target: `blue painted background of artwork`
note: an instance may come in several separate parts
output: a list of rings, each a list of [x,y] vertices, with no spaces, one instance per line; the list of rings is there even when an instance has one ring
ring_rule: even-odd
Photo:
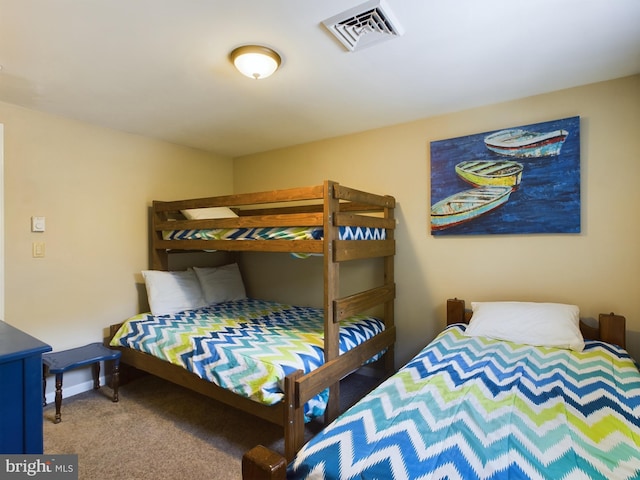
[[[563,145],[559,155],[539,158],[512,158],[499,155],[487,149],[483,141],[486,136],[503,129],[451,139],[431,142],[431,205],[449,196],[473,187],[457,176],[454,169],[456,164],[465,160],[514,160],[524,165],[520,187],[512,192],[508,201],[498,208],[469,221],[440,230],[431,230],[432,235],[505,234],[541,233],[580,233],[580,116],[518,127],[510,127],[536,132],[548,132],[564,128],[569,134]]]

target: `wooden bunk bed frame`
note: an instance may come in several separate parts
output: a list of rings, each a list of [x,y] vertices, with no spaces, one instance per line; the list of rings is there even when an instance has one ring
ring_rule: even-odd
[[[246,480],[285,480],[287,467],[291,459],[286,458],[262,445],[258,445],[245,453],[242,459],[242,478]],[[596,326],[590,326],[580,319],[580,328],[585,339],[594,340],[599,340],[626,348],[626,320],[624,316],[612,313],[600,315]],[[468,323],[472,315],[471,310],[465,308],[465,301],[460,299],[447,299],[447,325],[459,323]]]
[[[285,457],[290,460],[304,443],[304,403],[328,387],[330,394],[324,421],[329,422],[339,415],[339,381],[376,354],[385,351],[381,362],[387,375],[394,371],[394,345],[395,341],[394,310],[395,289],[394,270],[395,240],[394,198],[353,189],[328,180],[318,186],[167,202],[154,200],[152,208],[151,269],[169,270],[169,252],[212,250],[237,252],[244,251],[307,253],[323,254],[324,296],[324,348],[325,364],[305,376],[299,371],[287,376],[284,383],[284,401],[272,406],[267,406],[232,393],[181,368],[147,354],[121,347],[123,363],[165,379],[282,426],[284,430]],[[168,230],[256,227],[280,227],[285,226],[323,226],[324,237],[320,240],[164,240],[162,232]],[[384,331],[344,354],[339,355],[339,321],[373,308],[383,309]],[[378,287],[340,298],[340,263],[364,258],[383,258],[383,276]],[[239,217],[205,220],[176,220],[179,210],[229,206]],[[340,226],[382,228],[386,230],[386,240],[339,240]],[[122,324],[110,326],[111,338]]]

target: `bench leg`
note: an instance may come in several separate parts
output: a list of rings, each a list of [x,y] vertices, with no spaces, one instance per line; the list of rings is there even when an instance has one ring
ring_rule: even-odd
[[[116,359],[113,364],[112,376],[113,394],[113,402],[118,402],[119,398],[118,396],[119,380],[120,373],[119,372],[119,361],[120,360]]]
[[[94,388],[95,390],[100,389],[100,382],[99,378],[100,372],[100,363],[99,361],[92,364],[93,379],[94,383]]]
[[[63,373],[56,373],[56,382],[55,401],[56,411],[54,423],[61,423],[61,411],[62,395]]]

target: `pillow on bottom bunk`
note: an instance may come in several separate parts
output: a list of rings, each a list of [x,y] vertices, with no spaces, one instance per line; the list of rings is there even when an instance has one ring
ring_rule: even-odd
[[[200,308],[207,305],[198,279],[195,273],[191,268],[185,271],[164,271],[146,270],[142,272],[145,283],[151,313],[155,316],[171,314],[182,311]]]
[[[205,300],[207,305],[228,301],[241,300],[247,298],[245,289],[238,265],[237,263],[216,267],[193,267],[203,292]]]
[[[464,334],[468,336],[484,336],[496,339],[537,346],[555,347],[580,351],[584,350],[584,340],[579,327],[579,308],[574,305],[551,303],[519,302],[472,302],[472,309],[473,313],[468,327]]]

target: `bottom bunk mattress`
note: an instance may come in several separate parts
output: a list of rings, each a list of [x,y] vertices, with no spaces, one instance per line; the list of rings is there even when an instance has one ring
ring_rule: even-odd
[[[151,355],[184,368],[201,378],[243,396],[267,405],[276,404],[284,398],[283,381],[285,376],[298,370],[308,373],[324,363],[324,314],[322,309],[296,306],[253,299],[242,299],[169,315],[153,316],[149,313],[137,315],[127,320],[112,339],[110,345],[116,347],[128,347]],[[342,321],[340,325],[339,350],[343,353],[371,338],[384,330],[384,322],[374,317],[359,315]],[[305,417],[307,421],[324,413],[329,391],[324,391],[305,404]]]
[[[368,395],[305,445],[288,468],[288,478],[331,479],[585,479],[640,479],[640,374],[635,363],[625,350],[602,342],[588,341],[583,352],[544,347],[536,347],[464,335],[464,325],[453,325],[443,332],[397,373]]]

